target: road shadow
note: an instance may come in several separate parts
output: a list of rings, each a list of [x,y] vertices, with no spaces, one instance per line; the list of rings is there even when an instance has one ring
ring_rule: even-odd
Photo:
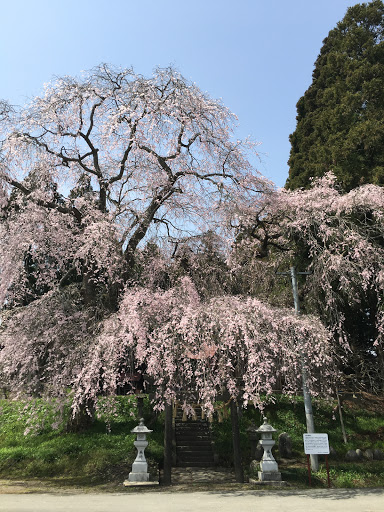
[[[330,489],[316,489],[294,490],[283,489],[247,490],[209,491],[209,494],[216,495],[221,495],[223,498],[237,496],[253,495],[256,497],[261,495],[265,496],[269,495],[272,497],[283,497],[287,498],[292,497],[303,497],[316,500],[316,499],[327,500],[340,500],[353,499],[358,497],[371,496],[383,496],[383,504],[384,502],[384,488],[345,489],[334,489]]]

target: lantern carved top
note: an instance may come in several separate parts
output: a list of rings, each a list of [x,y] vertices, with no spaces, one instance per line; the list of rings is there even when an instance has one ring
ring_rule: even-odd
[[[149,434],[149,433],[153,432],[153,430],[149,430],[144,424],[144,420],[142,417],[139,422],[139,425],[135,427],[135,428],[131,430],[131,433],[144,434]]]
[[[263,418],[264,422],[263,425],[260,426],[257,430],[257,432],[264,433],[268,433],[277,432],[277,430],[272,427],[268,422],[267,418],[265,417]]]

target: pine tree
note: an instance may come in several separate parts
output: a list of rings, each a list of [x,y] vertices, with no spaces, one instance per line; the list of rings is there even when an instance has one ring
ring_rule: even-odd
[[[312,83],[297,104],[297,128],[290,136],[291,151],[288,163],[290,168],[286,187],[290,189],[301,187],[308,188],[313,177],[319,177],[332,170],[341,185],[347,191],[363,183],[384,184],[384,3],[380,0],[375,0],[369,3],[358,4],[348,9],[346,15],[329,34],[325,40],[315,64]]]

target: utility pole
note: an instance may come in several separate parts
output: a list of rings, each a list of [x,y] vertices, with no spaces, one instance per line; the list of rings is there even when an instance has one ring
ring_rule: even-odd
[[[307,429],[307,433],[315,433],[315,429],[312,406],[311,397],[307,384],[307,380],[303,350],[300,349],[302,370],[302,382],[304,402]],[[278,275],[290,275],[292,284],[294,302],[295,314],[300,316],[300,307],[298,291],[297,275],[310,275],[312,272],[297,272],[295,267],[291,266],[289,272],[277,272]],[[310,455],[312,471],[317,472],[319,469],[318,455],[312,454]]]

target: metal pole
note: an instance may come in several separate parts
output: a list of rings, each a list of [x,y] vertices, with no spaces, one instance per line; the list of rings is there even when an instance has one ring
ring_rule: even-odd
[[[327,474],[328,488],[332,487],[331,486],[330,478],[329,465],[328,460],[328,456],[326,453],[325,457],[326,463]]]
[[[295,314],[298,315],[300,314],[300,308],[298,292],[298,288],[297,275],[296,268],[292,266],[291,268],[290,266],[290,272],[292,284],[294,302]]]
[[[307,386],[306,370],[305,368],[304,355],[301,351],[302,376],[302,380],[304,403],[306,419],[307,431],[309,433],[315,433],[315,430],[313,414],[311,399],[311,396]],[[297,276],[296,267],[290,267],[290,271],[292,283],[295,312],[296,316],[300,314],[300,308],[298,290]],[[312,471],[317,472],[319,469],[318,455],[312,454],[310,455]]]
[[[338,388],[336,388],[336,392],[338,404],[339,413],[343,438],[344,443],[347,444],[347,437],[344,425],[342,409],[342,407],[339,393]]]
[[[309,486],[311,486],[311,470],[310,459],[310,455],[307,454],[307,462],[308,474]]]

